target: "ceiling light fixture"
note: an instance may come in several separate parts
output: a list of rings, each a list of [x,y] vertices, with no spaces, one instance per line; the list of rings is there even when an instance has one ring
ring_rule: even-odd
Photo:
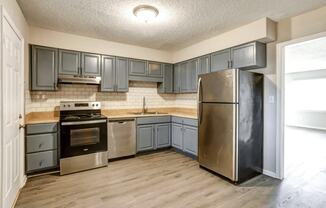
[[[146,23],[152,21],[158,16],[159,12],[155,7],[147,5],[140,5],[136,7],[135,7],[133,11],[133,14],[139,19],[145,22]]]

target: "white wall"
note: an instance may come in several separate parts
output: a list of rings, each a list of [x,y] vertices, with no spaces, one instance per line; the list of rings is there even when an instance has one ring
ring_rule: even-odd
[[[173,52],[173,59],[174,63],[175,63],[210,53],[242,44],[253,41],[270,42],[276,40],[276,23],[271,20],[267,18],[263,18],[246,25],[245,25],[229,31],[208,39],[204,40],[192,45],[177,51]]]
[[[127,57],[134,58],[165,62],[172,63],[172,53],[170,52],[159,50],[142,47],[138,46],[103,40],[82,36],[49,30],[36,27],[30,27],[30,36],[29,43],[52,47],[84,51],[98,53],[110,55]]]

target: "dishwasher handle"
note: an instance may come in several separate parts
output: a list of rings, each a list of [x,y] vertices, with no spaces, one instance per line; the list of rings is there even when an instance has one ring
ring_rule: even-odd
[[[127,122],[133,122],[136,120],[134,119],[115,119],[113,120],[109,120],[109,123],[114,123],[125,124]]]

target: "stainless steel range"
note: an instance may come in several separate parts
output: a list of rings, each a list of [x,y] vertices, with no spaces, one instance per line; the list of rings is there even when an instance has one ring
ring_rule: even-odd
[[[60,151],[60,175],[72,173],[95,168],[105,166],[108,164],[107,147],[107,118],[101,114],[101,102],[60,102]]]

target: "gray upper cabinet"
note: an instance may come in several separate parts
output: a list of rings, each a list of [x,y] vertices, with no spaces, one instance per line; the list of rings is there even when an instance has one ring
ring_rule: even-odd
[[[173,87],[174,93],[180,93],[181,89],[181,82],[180,78],[181,72],[180,74],[181,66],[180,68],[181,64],[179,63],[177,64],[175,64],[174,69],[174,77],[173,82],[174,80]]]
[[[128,71],[128,60],[127,58],[117,57],[116,60],[116,91],[119,92],[128,92],[129,88]]]
[[[140,125],[142,126],[137,126],[137,151],[143,151],[150,150],[154,149],[154,134],[155,128],[154,130],[154,125]]]
[[[189,93],[197,92],[197,85],[198,63],[198,59],[193,59],[189,61],[188,60],[187,65],[186,76],[187,88],[186,92],[191,92]]]
[[[173,65],[171,64],[163,64],[163,82],[159,84],[158,91],[160,93],[172,93],[174,92],[173,85],[173,73],[174,73],[173,69]]]
[[[258,42],[254,42],[250,43],[232,48],[231,49],[231,56],[232,60],[231,65],[232,68],[251,69],[260,68],[266,67],[266,45],[262,43]]]
[[[231,51],[230,49],[226,49],[226,50],[219,51],[211,54],[211,58],[210,56],[211,62],[211,72],[219,71],[221,70],[228,69],[230,65],[231,55]]]
[[[57,49],[45,47],[37,46],[32,46],[31,77],[31,90],[38,90],[53,91],[57,89],[57,65],[58,53]]]
[[[161,63],[154,62],[150,62],[149,60],[148,65],[148,71],[147,75],[151,77],[163,77],[163,67]]]
[[[116,85],[116,70],[115,61],[115,57],[107,56],[102,56],[102,72],[101,87],[101,91],[106,92],[111,92],[115,91]]]
[[[183,136],[183,151],[197,156],[198,148],[198,131],[196,127],[188,126],[184,125],[183,131],[184,129]]]
[[[210,55],[206,55],[206,56],[199,57],[198,60],[198,74],[205,74],[210,72]]]
[[[82,62],[81,66],[82,72],[83,75],[92,76],[100,76],[101,74],[101,55],[89,53],[81,53],[81,58]]]
[[[180,92],[182,93],[187,92],[188,88],[188,83],[189,85],[187,78],[188,78],[187,75],[187,62],[184,62],[180,64],[180,72],[179,76],[180,82]]]
[[[80,52],[76,51],[64,50],[59,49],[59,74],[62,75],[79,75],[80,73],[80,67],[81,63],[80,56]]]
[[[146,69],[147,61],[143,60],[129,59],[129,75],[134,76],[146,76]]]
[[[128,59],[126,58],[115,57],[109,56],[102,56],[102,65],[101,63],[102,70],[101,91],[106,92],[127,92],[128,90]]]
[[[170,123],[167,123],[163,124],[156,124],[155,127],[156,136],[155,134],[156,142],[156,148],[160,148],[167,147],[171,146],[171,142],[170,138],[171,133],[170,132]]]

